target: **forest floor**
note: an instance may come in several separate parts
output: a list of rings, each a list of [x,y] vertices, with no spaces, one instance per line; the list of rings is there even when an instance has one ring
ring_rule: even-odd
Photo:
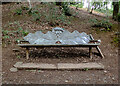
[[[2,8],[2,30],[6,31],[6,35],[10,35],[9,36],[5,36],[9,38],[9,44],[7,44],[6,40],[3,40],[2,47],[2,83],[5,84],[57,84],[114,84],[118,83],[118,49],[117,45],[113,42],[114,37],[117,32],[118,28],[117,22],[116,22],[109,18],[110,22],[114,23],[113,24],[112,31],[103,31],[104,28],[98,28],[92,27],[93,23],[89,20],[95,19],[102,20],[100,19],[105,19],[107,18],[99,15],[90,14],[86,11],[73,9],[73,10],[78,13],[73,17],[69,17],[71,23],[69,24],[60,24],[52,26],[49,23],[43,22],[42,17],[40,21],[41,22],[38,22],[32,21],[32,17],[25,14],[19,15],[15,15],[14,13],[15,9],[19,8],[24,5],[28,5],[28,3],[21,3],[17,4],[15,3],[11,3],[9,4],[4,4]],[[10,32],[15,31],[19,28],[21,28],[21,26],[23,30],[31,32],[35,32],[39,30],[43,31],[45,33],[55,27],[61,27],[71,32],[75,30],[79,31],[80,32],[84,32],[88,34],[92,34],[94,38],[95,39],[99,39],[102,41],[100,47],[100,48],[106,58],[102,59],[101,58],[97,53],[96,49],[93,49],[93,59],[90,59],[88,54],[88,50],[86,47],[85,49],[76,47],[77,48],[47,48],[36,50],[31,50],[30,56],[30,60],[26,60],[25,55],[24,49],[19,48],[16,44],[16,40],[18,39],[22,39],[22,37],[21,32],[15,32],[15,34],[10,33]],[[45,63],[64,63],[64,62],[68,63],[72,63],[93,62],[97,62],[101,63],[105,66],[105,70],[89,70],[85,71],[79,70],[20,70],[14,73],[9,70],[11,69],[16,62],[24,62]],[[20,49],[21,51],[17,53],[12,52],[13,49]],[[45,6],[38,3],[34,3],[32,4],[33,8],[37,4],[42,7]]]

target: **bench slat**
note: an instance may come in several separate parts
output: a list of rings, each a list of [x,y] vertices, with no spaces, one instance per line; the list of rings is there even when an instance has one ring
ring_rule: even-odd
[[[99,44],[95,44],[91,43],[92,44],[83,44],[71,45],[63,45],[59,44],[51,45],[43,45],[31,44],[18,44],[18,46],[23,47],[95,47],[101,44],[97,43]]]

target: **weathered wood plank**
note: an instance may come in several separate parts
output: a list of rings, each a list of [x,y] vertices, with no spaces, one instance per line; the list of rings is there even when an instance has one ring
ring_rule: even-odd
[[[17,65],[16,66],[17,63],[13,66],[19,69],[63,69],[61,70],[66,69],[86,69],[84,68],[91,69],[104,69],[104,65],[103,65],[99,63],[80,63],[76,64],[72,63],[59,63],[55,65],[55,64],[41,63],[24,63]]]
[[[60,44],[50,45],[42,45],[30,44],[18,44],[18,46],[23,47],[87,47],[92,46],[90,47],[95,47],[101,44],[97,43],[99,44],[95,44],[91,43],[92,44],[83,44],[71,45],[64,45]]]
[[[14,67],[18,67],[22,64],[24,63],[22,62],[16,62],[16,65],[15,63]]]
[[[104,56],[102,52],[98,46],[96,48],[98,52],[99,52],[102,57],[103,59],[104,57]]]
[[[57,69],[56,65],[54,64],[40,63],[23,63],[21,64],[20,64],[16,66],[16,64],[13,66],[19,69]]]
[[[104,65],[103,65],[99,63],[81,63],[77,64],[69,63],[59,63],[58,65],[58,69],[87,69],[85,68],[90,69],[104,69]]]

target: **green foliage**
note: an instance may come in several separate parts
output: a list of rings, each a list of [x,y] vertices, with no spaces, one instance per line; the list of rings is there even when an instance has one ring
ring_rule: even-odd
[[[29,16],[30,15],[38,14],[39,12],[39,11],[34,9],[30,9],[28,12]]]
[[[108,31],[110,31],[112,27],[112,23],[110,22],[108,21],[110,20],[105,19],[107,20],[103,19],[103,20],[92,19],[89,21],[93,23],[93,27],[97,27],[104,28]]]
[[[67,2],[62,2],[61,4],[63,13],[68,16],[71,16],[69,7],[69,3]]]
[[[10,23],[5,27],[8,27],[8,30],[6,30],[2,29],[2,41],[4,45],[7,45],[13,43],[18,43],[22,36],[26,36],[29,32],[25,30],[20,26],[19,22],[12,22],[14,23]],[[11,26],[11,24],[12,24],[12,25]],[[11,30],[11,28],[12,28],[12,29]]]
[[[81,3],[77,5],[77,7],[82,8],[83,8],[83,3]]]
[[[66,15],[72,15],[70,14],[69,13],[69,3],[67,2],[61,2],[61,6],[60,7],[56,6],[56,5],[55,1],[54,3],[50,2],[52,3],[47,3],[43,5],[39,5],[38,7],[38,5],[35,7],[29,10],[28,11],[28,7],[22,6],[21,7],[21,8],[16,10],[16,14],[19,14],[20,15],[24,13],[24,12],[29,15],[29,16],[33,18],[33,21],[41,23],[40,22],[46,23],[46,22],[52,26],[55,26],[61,24],[70,24],[69,20],[68,20]],[[20,26],[17,31],[19,33],[21,30]],[[43,9],[45,10],[40,10]]]
[[[94,10],[105,14],[106,12],[108,16],[112,16],[113,12],[113,10],[109,9],[108,10],[104,9],[98,9]]]
[[[20,59],[22,57],[18,55],[17,58]]]
[[[41,16],[43,20],[40,20],[46,22],[50,25],[53,26],[55,26],[61,24],[63,24],[70,23],[68,19],[67,18],[67,17],[63,11],[63,9],[59,10],[61,9],[55,5],[57,4],[55,3],[49,3],[48,2],[47,7],[48,5],[47,14],[46,11],[41,12],[41,14],[36,18],[41,18]],[[62,12],[60,11],[62,10]],[[63,2],[62,1],[62,3],[63,3]],[[38,12],[38,14],[39,14],[39,13]]]
[[[106,14],[108,16],[112,16],[113,12],[113,8],[110,9],[109,10],[107,5],[111,3],[109,2],[103,1],[101,2],[92,2],[92,9],[90,13],[92,13],[93,10]]]
[[[2,30],[2,34],[5,35],[6,35],[10,32],[7,30]]]
[[[120,37],[119,39],[120,33],[116,34],[111,38],[114,39],[110,42],[113,43],[116,47],[117,45],[117,48],[120,41]]]
[[[14,14],[19,15],[25,14],[25,13],[30,11],[28,7],[24,6],[21,6],[21,8],[17,8],[14,13]]]
[[[56,13],[58,9],[56,8],[51,8],[51,10],[49,10],[49,14],[46,15],[45,18],[50,25],[52,26],[56,25],[60,23],[65,23],[66,21],[66,15],[65,17],[64,13],[60,13],[62,14],[60,15]]]
[[[5,35],[3,36],[2,37],[2,45],[3,43],[6,47],[6,44],[10,44],[11,43],[9,39],[11,37],[9,35]]]
[[[99,10],[101,6],[102,8],[102,2],[95,2],[91,5],[94,6],[94,11],[97,7]]]
[[[89,22],[95,23],[99,21],[96,19],[91,19],[90,18]]]
[[[20,39],[16,39],[16,42],[19,43],[20,43]]]
[[[96,7],[94,9],[94,10],[97,9],[102,9],[102,7],[104,7],[110,2],[93,2],[92,6]]]
[[[29,10],[29,7],[23,6],[21,6],[21,9],[24,10]]]
[[[22,10],[23,9],[19,8],[15,10],[15,14],[20,15],[22,14]]]
[[[32,8],[34,9],[32,9],[27,12],[28,14],[28,15],[32,16],[34,21],[39,21],[42,15],[41,14],[38,10],[39,9]]]
[[[68,2],[57,2],[54,4],[58,5],[59,5],[59,6],[62,10],[63,13],[68,16],[71,16],[69,7],[70,3]]]
[[[119,23],[120,21],[120,14],[119,12],[117,17],[119,18],[117,18]]]
[[[22,27],[19,27],[18,30],[19,31],[23,30]]]
[[[41,17],[41,14],[39,13],[34,13],[32,14],[34,21],[39,21]]]
[[[6,39],[11,38],[7,35],[3,36],[3,39]]]
[[[120,40],[119,40],[118,36],[116,36],[113,38],[113,42],[117,44],[118,44]]]
[[[80,3],[70,4],[70,6],[73,6],[77,8],[83,8],[83,3],[82,2]]]
[[[23,30],[22,32],[23,36],[29,35],[27,34],[30,32],[26,31]]]
[[[22,36],[24,36],[28,35],[29,32],[27,30],[23,30],[23,28],[22,27],[18,27],[18,30],[16,32],[20,34],[22,34]]]
[[[88,68],[84,68],[84,71],[88,71],[89,69]]]

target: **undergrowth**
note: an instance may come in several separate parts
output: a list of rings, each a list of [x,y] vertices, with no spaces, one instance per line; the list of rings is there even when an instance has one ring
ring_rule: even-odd
[[[99,19],[90,19],[89,22],[93,23],[92,27],[103,28],[104,28],[104,31],[112,31],[112,26],[113,24],[107,19],[97,20]]]
[[[20,41],[21,37],[22,37],[26,36],[29,32],[28,31],[23,29],[18,22],[13,22],[15,23],[10,23],[3,28],[6,28],[7,26],[7,31],[6,29],[2,29],[2,43],[3,45],[7,45],[13,43],[17,43],[19,39]]]
[[[66,5],[63,6],[64,10],[59,8],[55,3],[49,3],[42,5],[41,3],[39,6],[33,7],[30,11],[28,7],[22,6],[21,7],[21,8],[16,9],[14,14],[19,15],[24,15],[22,16],[26,15],[31,16],[33,21],[35,22],[46,23],[47,23],[52,26],[56,26],[60,24],[67,24],[65,25],[69,24],[68,25],[70,24],[70,19],[69,21],[68,17],[64,14],[68,12],[67,11]],[[63,12],[64,11],[66,12]]]

